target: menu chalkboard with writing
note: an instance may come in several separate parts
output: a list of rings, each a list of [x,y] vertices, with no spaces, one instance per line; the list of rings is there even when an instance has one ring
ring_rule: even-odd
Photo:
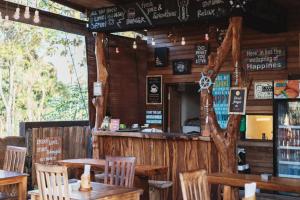
[[[146,79],[146,104],[162,104],[162,76],[160,75],[154,75],[152,76],[147,76]]]
[[[92,31],[116,31],[150,27],[154,27],[159,25],[203,21],[221,19],[229,16],[230,11],[228,2],[223,0],[176,0],[178,1],[170,0],[145,0],[143,1],[138,1],[111,7],[102,8],[92,11],[89,17],[89,29]]]
[[[209,44],[196,44],[195,51],[195,64],[200,65],[206,65],[208,62],[209,46]]]
[[[250,71],[261,71],[274,70],[278,70],[285,69],[286,67],[286,48],[284,47],[272,47],[270,48],[246,49],[244,52],[243,50],[244,62],[247,70]]]
[[[233,114],[244,115],[246,112],[246,108],[247,92],[247,88],[232,88],[230,89],[229,98],[229,114]]]

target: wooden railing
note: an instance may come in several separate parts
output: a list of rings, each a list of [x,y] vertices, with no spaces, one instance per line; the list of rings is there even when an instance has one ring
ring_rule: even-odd
[[[57,121],[53,122],[30,122],[20,123],[20,135],[25,138],[26,144],[28,151],[27,173],[31,175],[32,180],[30,180],[32,186],[36,184],[35,176],[35,172],[34,163],[55,164],[57,160],[63,159],[78,158],[84,158],[91,157],[91,150],[92,152],[91,143],[91,133],[89,125],[89,121],[64,121],[60,122]]]

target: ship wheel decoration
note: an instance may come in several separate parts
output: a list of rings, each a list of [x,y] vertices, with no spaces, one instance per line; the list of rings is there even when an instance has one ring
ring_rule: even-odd
[[[203,71],[201,74],[201,77],[198,83],[199,83],[200,89],[197,91],[200,92],[203,90],[208,90],[213,84],[212,80],[211,80],[210,76],[204,75]]]
[[[246,5],[248,1],[249,0],[230,0],[229,3],[231,7],[231,10],[238,9],[242,9],[244,12],[245,10]]]

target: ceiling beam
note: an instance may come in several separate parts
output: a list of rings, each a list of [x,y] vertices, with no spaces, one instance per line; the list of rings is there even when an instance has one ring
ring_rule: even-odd
[[[83,13],[87,13],[85,12],[88,11],[88,9],[84,7],[69,1],[65,0],[50,0],[53,2],[66,6],[75,10],[79,11]]]

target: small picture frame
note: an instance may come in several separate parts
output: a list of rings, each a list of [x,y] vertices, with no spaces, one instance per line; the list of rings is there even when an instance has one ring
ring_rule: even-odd
[[[174,75],[178,75],[191,74],[191,68],[192,60],[190,59],[181,59],[179,60],[173,60],[173,73]]]
[[[230,89],[229,98],[229,114],[241,115],[245,115],[246,111],[247,95],[247,88],[239,88],[235,87]]]

